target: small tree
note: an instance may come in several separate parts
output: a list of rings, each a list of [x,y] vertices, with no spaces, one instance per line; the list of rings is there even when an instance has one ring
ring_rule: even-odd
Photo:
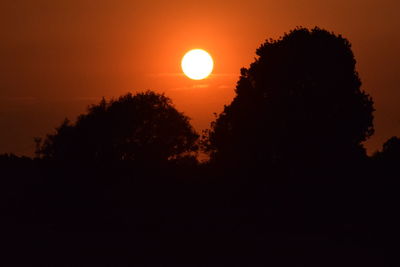
[[[129,94],[122,96],[116,100],[107,101],[103,99],[99,104],[89,107],[87,114],[80,115],[75,124],[66,120],[56,129],[56,133],[48,135],[43,142],[39,142],[37,149],[37,155],[42,158],[61,160],[88,161],[102,161],[127,160],[154,163],[164,162],[188,154],[196,152],[197,148],[196,143],[198,136],[189,122],[189,118],[175,109],[170,99],[163,95],[149,91],[135,95]]]
[[[207,132],[204,144],[205,148],[211,155],[211,160],[230,162],[271,162],[282,161],[301,162],[330,157],[348,157],[365,153],[361,143],[373,134],[373,103],[369,95],[360,89],[361,82],[355,68],[356,63],[348,40],[340,36],[318,28],[311,29],[298,28],[276,40],[268,40],[256,50],[257,57],[248,69],[243,68],[236,89],[236,96],[230,105],[225,106],[223,111],[212,124],[211,130]]]
[[[383,145],[382,151],[375,153],[374,158],[379,160],[380,161],[385,164],[392,164],[394,165],[400,163],[400,138],[395,136],[389,138]]]

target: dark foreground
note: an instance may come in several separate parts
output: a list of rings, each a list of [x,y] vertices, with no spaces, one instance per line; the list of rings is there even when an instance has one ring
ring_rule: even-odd
[[[3,263],[50,264],[57,266],[64,264],[107,263],[113,266],[119,264],[179,264],[234,264],[246,266],[254,264],[273,266],[396,266],[390,250],[396,247],[398,224],[397,216],[398,206],[397,182],[390,169],[378,176],[376,166],[372,164],[361,172],[358,168],[307,171],[284,168],[269,171],[269,175],[262,174],[263,168],[249,170],[219,169],[209,166],[135,166],[127,163],[74,166],[29,159],[2,159],[1,198],[1,232],[3,247]]]

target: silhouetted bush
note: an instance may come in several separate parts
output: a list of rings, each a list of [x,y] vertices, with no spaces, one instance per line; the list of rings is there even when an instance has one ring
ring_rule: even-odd
[[[377,152],[374,156],[374,157],[379,159],[381,161],[388,162],[386,163],[393,164],[399,164],[400,162],[400,138],[399,138],[395,136],[387,140],[383,145],[382,151]]]

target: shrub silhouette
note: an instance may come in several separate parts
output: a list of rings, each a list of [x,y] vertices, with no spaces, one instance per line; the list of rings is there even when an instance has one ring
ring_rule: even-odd
[[[380,173],[385,173],[389,176],[397,176],[398,168],[400,161],[400,137],[393,136],[386,141],[383,145],[382,150],[375,153],[372,158],[377,168]],[[393,179],[396,180],[398,179]]]
[[[36,152],[39,157],[47,159],[83,161],[104,161],[127,160],[155,164],[178,158],[197,151],[196,141],[198,136],[189,122],[189,118],[175,109],[170,99],[163,95],[148,91],[134,95],[130,94],[122,96],[116,100],[107,101],[103,99],[99,104],[89,107],[87,114],[80,115],[74,124],[66,120],[56,129],[56,133],[47,135],[44,141],[39,141]]]
[[[380,157],[387,161],[391,162],[400,161],[400,138],[393,136],[384,143],[382,151],[377,153],[376,156]]]
[[[230,105],[225,106],[223,111],[212,124],[211,129],[206,133],[203,142],[206,151],[210,153],[212,160],[222,162],[296,162],[314,162],[319,159],[338,158],[336,157],[349,158],[365,154],[362,144],[373,132],[373,101],[361,88],[361,82],[355,68],[355,61],[349,41],[342,37],[319,28],[311,29],[297,28],[277,40],[268,40],[256,50],[257,57],[248,69],[243,68],[236,89],[236,96]]]

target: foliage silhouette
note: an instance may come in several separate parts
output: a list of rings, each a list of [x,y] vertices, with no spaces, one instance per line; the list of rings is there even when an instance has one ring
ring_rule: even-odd
[[[397,189],[400,184],[398,180],[398,176],[400,160],[400,137],[393,136],[384,143],[381,151],[377,151],[372,157],[371,160],[372,164],[375,168],[375,175],[381,178],[381,182],[385,182],[385,186],[392,185],[392,187]],[[396,192],[392,195],[398,195]],[[397,203],[398,201],[393,202]]]
[[[376,158],[380,158],[378,159],[389,163],[400,163],[400,138],[393,136],[384,143],[383,146],[382,151],[377,152],[374,156]]]
[[[262,163],[287,162],[303,164],[331,158],[349,158],[366,155],[361,143],[373,134],[373,103],[369,95],[361,90],[361,82],[355,68],[355,61],[349,41],[342,37],[319,28],[311,29],[297,28],[277,40],[268,40],[256,50],[257,57],[248,69],[242,68],[241,75],[236,87],[236,96],[230,105],[225,106],[223,111],[212,124],[203,141],[204,148],[210,154],[213,161],[223,162]]]
[[[87,114],[80,115],[74,125],[67,119],[56,129],[56,133],[48,135],[44,141],[38,143],[36,152],[39,158],[61,160],[88,161],[112,161],[125,160],[155,164],[177,159],[181,157],[188,157],[197,151],[196,143],[198,136],[189,122],[189,118],[175,109],[170,99],[163,95],[148,91],[134,95],[130,94],[122,96],[117,100],[106,101],[104,98],[99,104],[89,107]]]

